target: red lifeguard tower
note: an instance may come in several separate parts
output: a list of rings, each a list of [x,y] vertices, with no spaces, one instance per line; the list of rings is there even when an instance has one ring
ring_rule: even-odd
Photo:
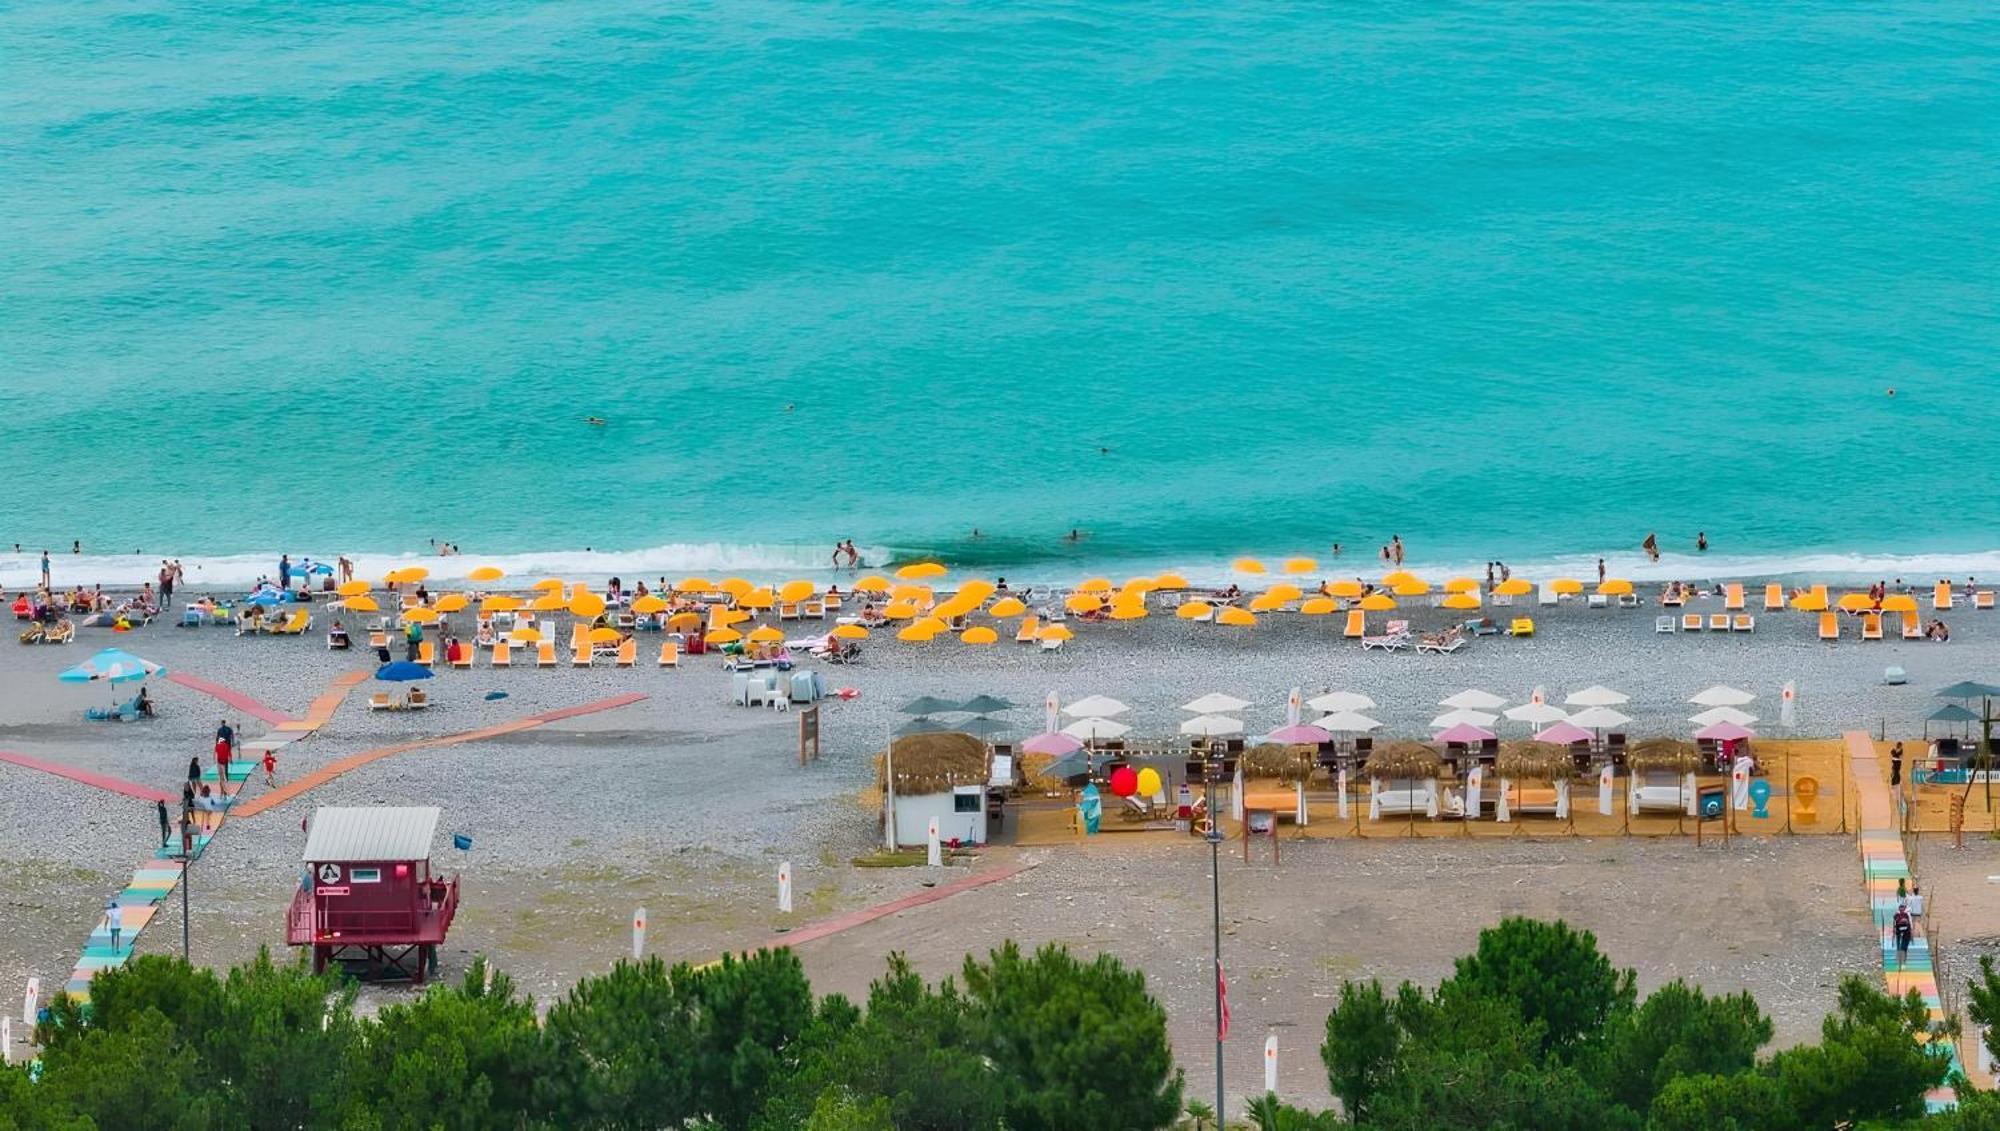
[[[458,903],[459,879],[434,876],[429,857],[441,809],[434,807],[321,807],[313,817],[303,857],[307,873],[291,905],[288,922],[288,945],[312,947],[315,973],[335,963],[360,977],[422,981],[436,972],[436,949],[444,940]]]

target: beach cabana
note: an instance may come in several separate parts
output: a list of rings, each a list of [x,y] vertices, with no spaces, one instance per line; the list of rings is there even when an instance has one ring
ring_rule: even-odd
[[[1442,806],[1438,779],[1441,760],[1439,753],[1429,745],[1413,742],[1399,742],[1386,745],[1371,754],[1366,769],[1370,779],[1369,817],[1371,821],[1380,820],[1385,815],[1414,815],[1418,813],[1433,819],[1439,817]]]
[[[1699,764],[1698,754],[1689,744],[1672,739],[1656,738],[1641,741],[1632,748],[1626,759],[1632,775],[1628,784],[1628,813],[1635,816],[1647,812],[1671,812],[1694,817],[1697,798],[1696,770]]]
[[[987,792],[991,774],[990,754],[987,744],[973,735],[950,731],[906,735],[891,742],[883,762],[881,775],[885,801],[885,842],[891,849],[927,845],[929,821],[937,820],[942,841],[984,845],[987,840]]]
[[[1307,823],[1305,784],[1316,767],[1316,746],[1301,744],[1274,744],[1251,747],[1243,753],[1238,764],[1239,787],[1234,808],[1240,820],[1245,810],[1266,811],[1291,817],[1299,826]]]
[[[1513,814],[1549,814],[1566,821],[1570,814],[1573,763],[1568,749],[1551,743],[1524,741],[1504,744],[1495,762],[1500,787],[1495,815],[1500,822],[1511,821]]]

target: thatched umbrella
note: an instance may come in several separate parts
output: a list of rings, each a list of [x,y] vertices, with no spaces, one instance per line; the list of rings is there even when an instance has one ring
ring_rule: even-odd
[[[1551,743],[1524,740],[1504,743],[1495,762],[1496,773],[1502,778],[1513,780],[1544,780],[1553,782],[1568,779],[1573,773],[1574,765],[1568,749]]]
[[[1442,758],[1436,749],[1424,743],[1406,740],[1387,743],[1370,754],[1367,761],[1366,771],[1370,776],[1380,778],[1424,778],[1435,777]]]
[[[1656,737],[1642,740],[1634,744],[1627,753],[1626,762],[1634,773],[1644,773],[1654,771],[1669,771],[1681,774],[1694,772],[1700,765],[1699,754],[1693,745],[1682,740],[1666,737]]]
[[[1288,784],[1307,780],[1315,767],[1316,747],[1308,745],[1280,744],[1265,744],[1247,749],[1241,757],[1240,764],[1245,778],[1274,778]]]
[[[943,793],[958,786],[982,784],[990,777],[989,749],[981,739],[963,733],[938,732],[910,735],[896,739],[890,748],[887,761],[893,768],[894,790],[897,795]]]

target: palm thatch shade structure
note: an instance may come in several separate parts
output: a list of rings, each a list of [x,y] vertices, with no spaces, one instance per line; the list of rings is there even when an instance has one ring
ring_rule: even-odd
[[[1389,742],[1368,756],[1366,771],[1370,776],[1381,778],[1424,778],[1435,777],[1442,760],[1440,752],[1428,745],[1412,741]]]
[[[1692,744],[1664,736],[1642,740],[1632,746],[1627,755],[1627,765],[1636,773],[1655,771],[1670,771],[1684,774],[1696,770],[1700,762],[1699,754]]]
[[[976,737],[962,733],[944,732],[912,735],[896,739],[890,747],[888,760],[893,766],[895,792],[900,795],[942,793],[957,787],[984,784],[990,777],[989,751],[987,745]]]
[[[1245,778],[1274,778],[1287,783],[1306,781],[1314,769],[1316,748],[1308,745],[1266,744],[1250,748],[1242,754],[1240,764]]]
[[[1504,744],[1495,762],[1495,769],[1500,777],[1511,780],[1540,780],[1553,782],[1567,779],[1574,773],[1574,764],[1568,750],[1555,744],[1531,741],[1519,741]]]

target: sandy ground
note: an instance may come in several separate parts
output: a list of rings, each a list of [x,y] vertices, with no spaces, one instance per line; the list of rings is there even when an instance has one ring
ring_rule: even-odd
[[[1686,733],[1687,696],[1716,681],[1764,695],[1751,709],[1775,723],[1778,685],[1800,681],[1800,736],[1830,736],[1847,727],[1917,736],[1934,687],[2000,667],[2000,614],[1958,613],[1950,645],[1814,641],[1806,617],[1769,617],[1752,637],[1655,636],[1651,609],[1539,611],[1535,639],[1483,638],[1456,657],[1361,654],[1330,619],[1277,621],[1250,634],[1159,619],[1088,629],[1062,653],[869,641],[863,664],[826,673],[859,697],[825,707],[823,760],[806,769],[795,762],[795,717],[727,706],[728,677],[708,660],[681,669],[442,672],[431,686],[439,705],[421,714],[369,714],[356,694],[325,730],[285,752],[281,777],[392,742],[462,730],[636,690],[645,702],[502,739],[394,755],[255,818],[232,820],[194,874],[194,956],[220,964],[282,943],[282,913],[299,869],[300,819],[316,804],[441,804],[444,830],[473,836],[472,852],[437,854],[466,877],[465,904],[443,957],[447,977],[474,951],[489,953],[543,999],[625,951],[632,908],[650,909],[654,951],[691,960],[767,940],[779,929],[919,890],[924,870],[855,869],[847,861],[873,846],[876,820],[856,803],[899,704],[914,695],[998,694],[1026,704],[1103,692],[1130,702],[1135,736],[1170,734],[1181,702],[1216,689],[1256,701],[1243,717],[1253,731],[1279,725],[1286,691],[1354,688],[1377,698],[1386,734],[1421,734],[1439,698],[1471,685],[1518,699],[1602,682],[1632,694],[1633,734]],[[1839,971],[1867,969],[1870,955],[1851,840],[1831,836],[1737,841],[1728,849],[1646,839],[1301,841],[1287,844],[1281,867],[1224,859],[1237,1037],[1230,1050],[1236,1080],[1251,1080],[1264,1030],[1281,1032],[1285,1089],[1309,1100],[1325,1098],[1312,1051],[1332,987],[1349,975],[1435,980],[1483,927],[1507,913],[1561,915],[1598,932],[1617,961],[1638,967],[1643,985],[1687,975],[1714,989],[1754,988],[1788,1041],[1811,1036]],[[1024,876],[809,945],[804,955],[820,988],[861,993],[889,949],[908,949],[934,975],[1007,937],[1111,948],[1146,969],[1170,1009],[1177,1047],[1196,1081],[1209,1074],[1205,853],[1194,843],[995,848],[986,857],[1038,861]],[[172,789],[227,709],[178,685],[155,683],[161,719],[130,725],[81,723],[82,708],[111,698],[106,689],[57,684],[57,671],[112,643],[298,713],[362,655],[327,653],[320,639],[251,639],[160,624],[129,634],[84,629],[72,648],[0,646],[0,748]],[[0,988],[34,974],[59,987],[98,909],[156,836],[152,806],[10,765],[0,768]],[[800,894],[793,915],[776,915],[773,874],[780,859],[793,862]],[[145,934],[142,950],[179,949],[177,903]],[[1910,687],[1881,686],[1885,663],[1909,669]],[[1014,713],[1024,734],[1039,729],[1039,707]]]

